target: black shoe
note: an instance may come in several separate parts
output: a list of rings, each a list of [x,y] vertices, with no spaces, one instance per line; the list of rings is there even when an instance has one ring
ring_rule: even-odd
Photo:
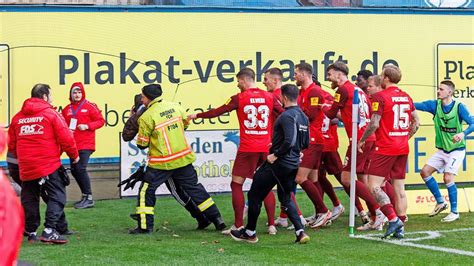
[[[74,208],[79,209],[83,209],[90,208],[94,207],[95,203],[92,199],[91,195],[84,195],[81,200],[82,201],[77,202],[74,204]]]
[[[55,229],[47,228],[45,228],[42,233],[41,237],[39,238],[41,242],[47,243],[60,244],[64,244],[68,243],[68,240],[57,232]]]
[[[27,235],[27,240],[29,244],[35,244],[39,242],[40,240],[36,234],[36,232],[32,233],[26,233]]]
[[[310,241],[310,237],[304,232],[301,232],[296,238],[295,243],[301,244],[305,244],[309,242]]]
[[[129,234],[149,234],[153,233],[153,229],[152,228],[150,229],[143,229],[139,227],[136,228],[128,230]]]
[[[203,230],[207,228],[211,223],[207,218],[205,219],[198,219],[198,225],[196,229],[197,230]]]
[[[129,217],[136,221],[139,221],[139,215],[135,213],[132,213],[128,216],[131,216]]]
[[[213,222],[214,226],[215,226],[216,230],[221,231],[225,229],[226,227],[225,223],[221,216],[217,217]]]
[[[231,232],[230,234],[233,239],[240,242],[245,242],[249,243],[254,244],[258,242],[258,238],[257,238],[256,234],[250,235],[247,234],[245,228],[243,228],[239,230],[231,230]]]

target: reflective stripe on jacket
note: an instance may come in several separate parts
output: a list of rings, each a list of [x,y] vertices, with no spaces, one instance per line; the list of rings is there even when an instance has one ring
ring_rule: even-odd
[[[157,98],[150,102],[146,111],[139,117],[139,130],[136,145],[149,148],[148,155],[148,166],[156,169],[165,170],[171,170],[183,167],[194,162],[196,157],[190,146],[187,142],[184,131],[186,127],[186,115],[184,110],[179,104],[171,102],[167,102]]]

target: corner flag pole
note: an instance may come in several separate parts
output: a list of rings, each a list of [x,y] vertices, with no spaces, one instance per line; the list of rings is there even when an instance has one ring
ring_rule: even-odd
[[[351,176],[350,185],[350,201],[349,224],[349,236],[352,237],[354,236],[355,212],[355,201],[356,185],[355,186],[356,179],[356,175],[357,145],[357,141],[359,117],[359,96],[358,91],[356,88],[354,91],[352,107],[352,129],[351,152],[351,163],[350,178]]]

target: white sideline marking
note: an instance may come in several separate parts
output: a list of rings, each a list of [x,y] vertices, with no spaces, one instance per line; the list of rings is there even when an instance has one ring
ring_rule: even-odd
[[[425,249],[444,252],[461,255],[474,257],[474,252],[456,249],[448,248],[426,245],[422,244],[412,243],[414,241],[418,241],[438,238],[442,235],[441,233],[457,232],[464,231],[474,231],[474,228],[463,228],[459,229],[446,230],[434,231],[425,231],[409,232],[404,235],[424,234],[428,235],[411,239],[397,240],[387,240],[381,239],[381,234],[354,235],[354,238],[359,238],[363,239],[383,242],[401,246],[415,247]]]

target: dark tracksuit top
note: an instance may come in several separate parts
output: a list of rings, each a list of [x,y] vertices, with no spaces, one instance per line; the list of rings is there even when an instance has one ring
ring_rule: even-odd
[[[272,145],[269,151],[279,158],[275,162],[291,169],[298,168],[300,163],[300,152],[308,147],[309,143],[309,121],[308,119],[299,106],[292,106],[284,109],[286,109],[275,121],[272,139]]]

